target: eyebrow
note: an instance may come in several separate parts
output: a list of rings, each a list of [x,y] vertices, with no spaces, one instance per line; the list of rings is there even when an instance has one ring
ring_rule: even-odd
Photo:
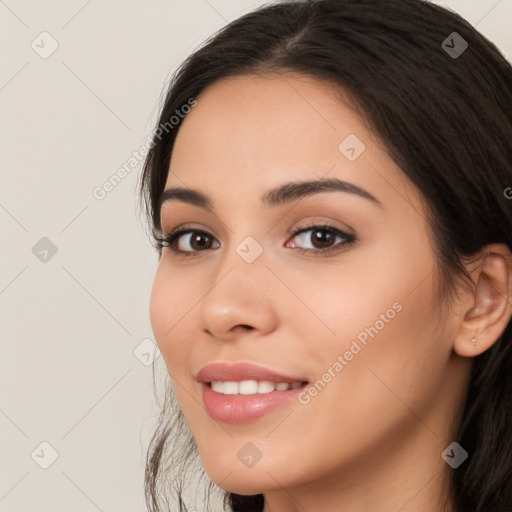
[[[286,204],[295,200],[325,192],[343,192],[356,195],[360,197],[368,200],[381,207],[383,207],[382,203],[374,196],[366,190],[352,183],[335,178],[308,181],[294,182],[286,183],[268,191],[261,197],[263,204],[272,207]],[[158,203],[158,210],[159,212],[164,204],[171,201],[179,201],[207,209],[212,209],[213,205],[212,201],[206,194],[194,189],[179,187],[172,187],[163,191]]]

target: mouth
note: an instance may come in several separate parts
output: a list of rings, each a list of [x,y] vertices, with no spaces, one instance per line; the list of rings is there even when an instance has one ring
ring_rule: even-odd
[[[284,407],[292,401],[309,383],[305,378],[289,376],[267,368],[248,363],[231,364],[219,362],[203,367],[196,376],[205,408],[210,416],[217,421],[228,423],[243,423],[256,420],[276,409]]]

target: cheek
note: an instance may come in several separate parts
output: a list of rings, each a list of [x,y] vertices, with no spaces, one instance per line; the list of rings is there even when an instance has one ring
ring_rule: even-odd
[[[391,421],[394,414],[400,415],[400,402],[397,395],[407,403],[424,408],[432,397],[428,395],[440,379],[450,354],[450,346],[439,334],[440,330],[438,314],[435,304],[433,272],[434,260],[425,238],[416,235],[416,240],[412,234],[406,247],[399,239],[376,245],[367,252],[359,251],[357,258],[343,266],[333,267],[328,279],[324,269],[311,268],[306,283],[308,304],[314,305],[315,312],[331,330],[324,329],[320,344],[304,344],[305,358],[314,363],[318,379],[333,381],[319,393],[317,401],[319,416],[329,422],[329,415],[336,419],[335,423],[353,421],[352,429],[359,431],[369,410],[377,410]],[[307,325],[311,317],[301,319],[296,332],[308,333]],[[342,417],[347,410],[351,411],[352,420]],[[343,357],[343,367],[334,363]],[[330,378],[329,371],[337,377]],[[336,407],[340,403],[344,404],[343,408]]]
[[[150,320],[155,338],[171,376],[179,375],[185,367],[182,363],[188,359],[190,343],[183,330],[187,323],[187,316],[200,296],[199,292],[187,291],[188,288],[183,286],[175,279],[164,261],[161,261],[156,274],[150,297]]]
[[[194,305],[199,298],[189,297],[190,293],[186,293],[186,288],[176,281],[162,262],[157,272],[150,296],[150,318],[153,331],[157,343],[171,379],[173,389],[180,407],[187,418],[193,425],[200,424],[204,419],[201,415],[201,410],[197,410],[197,402],[191,399],[191,393],[195,393],[195,389],[186,387],[190,385],[189,363],[191,358],[193,344],[190,339],[193,334],[191,329],[189,316]],[[197,419],[193,421],[197,414]]]
[[[150,321],[158,346],[162,352],[164,348],[164,339],[167,331],[172,325],[172,321],[174,304],[172,304],[172,300],[173,294],[171,293],[164,274],[162,262],[160,262],[153,284],[150,296]]]
[[[315,345],[317,357],[327,353],[331,357],[336,351],[348,349],[351,340],[359,335],[363,342],[365,338],[371,339],[367,329],[374,333],[377,328],[379,338],[384,337],[391,324],[405,328],[405,318],[409,317],[416,320],[406,327],[423,329],[425,323],[431,324],[433,320],[430,316],[433,298],[431,286],[433,263],[431,251],[424,250],[426,242],[417,231],[409,235],[410,245],[405,245],[403,240],[390,237],[382,239],[344,254],[335,264],[324,263],[288,269],[282,268],[281,273],[304,303],[294,301],[292,310],[282,307],[281,312],[294,312],[288,318],[289,325],[300,325],[299,333],[309,333],[314,326],[316,334],[311,333],[311,339],[322,337],[322,351]],[[397,343],[403,338],[397,333]],[[398,308],[407,312],[397,312]],[[303,334],[299,339],[308,337]]]

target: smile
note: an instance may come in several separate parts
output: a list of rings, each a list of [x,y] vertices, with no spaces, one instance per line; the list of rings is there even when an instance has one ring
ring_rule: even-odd
[[[291,375],[270,368],[247,362],[232,362],[218,361],[206,365],[194,376],[198,386],[198,391],[207,412],[214,420],[227,423],[243,423],[253,421],[269,413],[277,408],[284,407],[296,398],[303,388],[308,385],[307,379],[299,374]]]

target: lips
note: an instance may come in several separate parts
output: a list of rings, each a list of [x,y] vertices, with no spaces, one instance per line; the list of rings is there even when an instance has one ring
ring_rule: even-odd
[[[304,377],[287,375],[267,368],[248,363],[229,364],[225,363],[213,363],[204,367],[198,372],[196,379],[199,384],[204,404],[209,415],[216,420],[228,423],[243,423],[258,419],[276,408],[284,406],[294,399],[309,382]]]

